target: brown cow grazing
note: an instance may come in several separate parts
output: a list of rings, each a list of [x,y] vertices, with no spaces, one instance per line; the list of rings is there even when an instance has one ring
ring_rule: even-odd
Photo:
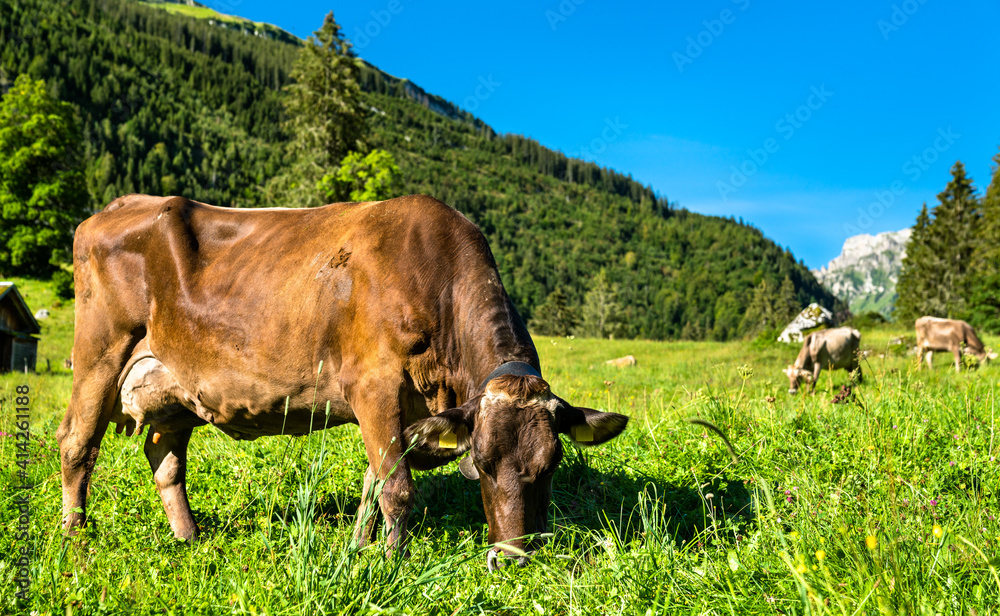
[[[853,374],[856,370],[857,380],[861,381],[861,370],[858,361],[858,352],[860,340],[860,332],[854,328],[842,327],[812,332],[803,341],[803,345],[794,363],[783,371],[789,379],[789,393],[793,394],[797,392],[800,380],[804,379],[811,383],[810,393],[815,392],[815,387],[822,369],[844,369]]]
[[[972,354],[981,361],[986,362],[997,359],[998,355],[985,348],[973,329],[966,321],[925,316],[916,320],[915,325],[917,339],[918,369],[925,358],[929,369],[932,368],[932,356],[934,351],[947,351],[953,353],[956,371],[960,371],[961,355],[965,353]]]
[[[311,428],[354,423],[361,429],[369,463],[363,484],[366,495],[376,481],[385,480],[379,501],[392,549],[402,548],[415,491],[410,469],[430,469],[470,452],[472,461],[461,465],[466,475],[479,476],[491,541],[529,552],[537,543],[526,538],[546,531],[552,476],[563,455],[559,432],[581,445],[603,444],[624,430],[628,417],[573,406],[553,394],[541,376],[538,357],[530,336],[502,286],[493,257],[483,234],[459,212],[427,196],[409,196],[382,202],[335,204],[319,208],[248,210],[214,207],[179,197],[127,195],[78,226],[74,242],[76,309],[73,393],[58,433],[62,461],[64,527],[69,530],[85,523],[88,488],[102,437],[111,421],[132,435],[149,426],[144,448],[174,535],[189,540],[197,534],[185,487],[187,445],[193,428],[208,422],[235,439],[254,439],[263,435],[307,433]],[[362,525],[360,513],[355,531],[362,543],[373,538],[374,524]],[[488,558],[491,570],[498,559],[495,547]]]

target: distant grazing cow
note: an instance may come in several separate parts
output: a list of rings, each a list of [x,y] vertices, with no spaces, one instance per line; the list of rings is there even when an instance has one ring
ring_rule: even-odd
[[[861,370],[858,361],[858,352],[860,340],[860,332],[854,328],[842,327],[813,332],[804,339],[802,347],[795,362],[783,371],[789,377],[789,393],[793,394],[797,392],[800,380],[804,379],[811,383],[810,391],[814,392],[822,368],[833,369],[844,369],[851,373],[857,372],[857,379],[861,380]]]
[[[998,355],[986,349],[971,326],[965,321],[924,316],[916,320],[915,325],[917,340],[918,363],[925,359],[928,367],[932,369],[932,356],[934,351],[945,351],[953,353],[956,371],[960,370],[960,362],[962,353],[972,354],[980,360],[986,362],[997,359]]]
[[[186,492],[187,447],[193,428],[209,423],[236,440],[279,434],[303,434],[317,428],[354,422],[360,427],[368,459],[363,495],[384,479],[379,501],[393,550],[403,547],[414,496],[411,469],[431,469],[470,453],[460,466],[465,475],[480,481],[490,541],[514,547],[507,555],[535,549],[538,534],[547,532],[552,477],[563,456],[560,432],[579,445],[600,445],[624,431],[628,417],[575,406],[552,394],[543,378],[534,344],[501,283],[494,258],[482,233],[459,212],[428,196],[409,196],[382,202],[338,204],[312,209],[228,209],[179,198],[128,194],[78,226],[74,242],[76,305],[73,392],[58,433],[62,467],[64,528],[85,524],[88,488],[102,439],[111,421],[131,436],[149,427],[144,449],[175,537],[189,539],[197,534]],[[360,512],[354,532],[362,542],[373,539],[374,524],[363,524]],[[498,546],[487,554],[490,570],[501,564]]]
[[[637,365],[637,361],[635,357],[631,355],[605,361],[606,365],[611,365],[620,368],[635,366]]]

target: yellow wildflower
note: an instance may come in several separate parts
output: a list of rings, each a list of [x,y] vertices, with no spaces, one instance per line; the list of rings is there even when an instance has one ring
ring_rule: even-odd
[[[870,550],[874,550],[878,544],[878,538],[873,535],[868,535],[865,540],[867,548]]]

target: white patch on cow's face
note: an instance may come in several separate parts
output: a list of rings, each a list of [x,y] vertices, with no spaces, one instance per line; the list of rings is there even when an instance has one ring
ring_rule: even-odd
[[[486,388],[480,403],[480,412],[486,412],[497,405],[505,405],[517,402],[509,393],[494,386],[491,382]],[[559,404],[559,399],[552,394],[547,387],[545,391],[523,401],[522,404],[537,405],[547,410],[555,421],[556,415]]]
[[[797,392],[799,381],[803,379],[807,382],[811,383],[812,379],[812,372],[799,368],[798,368],[793,365],[789,365],[787,368],[781,371],[789,378],[789,393],[794,394]]]

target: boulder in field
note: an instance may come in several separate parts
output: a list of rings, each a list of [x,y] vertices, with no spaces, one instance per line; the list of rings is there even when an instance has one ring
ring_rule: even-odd
[[[815,303],[811,303],[798,314],[792,322],[787,325],[778,337],[778,342],[791,343],[801,343],[804,337],[813,331],[830,327],[835,324],[832,312]]]
[[[626,355],[626,356],[614,359],[608,360],[605,363],[608,365],[612,365],[618,368],[630,367],[637,365],[637,359],[632,355]]]

